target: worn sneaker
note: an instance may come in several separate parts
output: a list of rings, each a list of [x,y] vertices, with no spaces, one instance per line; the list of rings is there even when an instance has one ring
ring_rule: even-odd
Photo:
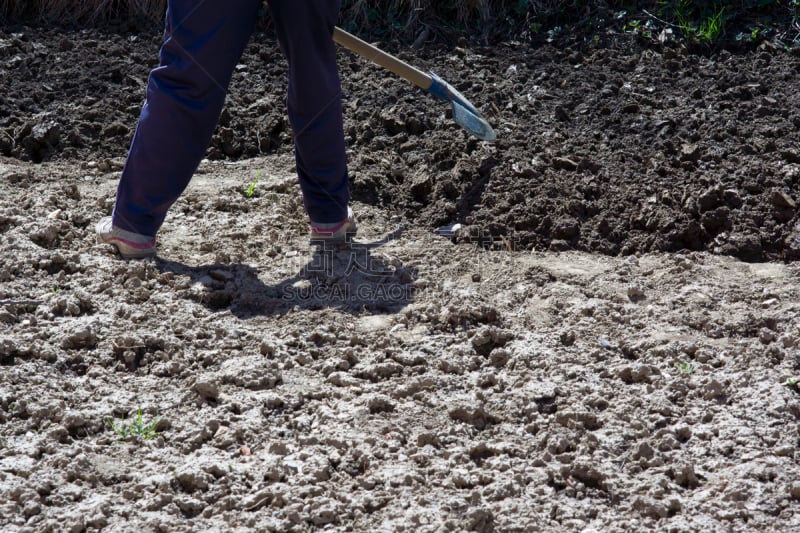
[[[327,224],[311,222],[311,235],[310,237],[312,242],[319,241],[334,243],[343,243],[348,241],[357,233],[357,226],[352,209],[348,206],[348,218],[341,222]]]
[[[128,259],[151,257],[156,254],[156,241],[155,237],[147,236],[121,229],[113,226],[112,217],[109,216],[102,219],[97,223],[96,228],[97,242],[103,244],[111,244],[115,246],[122,257]]]

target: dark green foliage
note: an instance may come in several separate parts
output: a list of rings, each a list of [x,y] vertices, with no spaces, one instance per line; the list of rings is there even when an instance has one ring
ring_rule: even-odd
[[[651,41],[680,40],[703,45],[736,42],[758,42],[765,39],[778,41],[788,46],[797,44],[799,33],[795,28],[800,10],[800,0],[502,0],[343,0],[342,23],[345,28],[370,38],[420,44],[427,40],[454,41],[465,38],[480,45],[503,40],[544,40],[555,41],[566,38],[592,43],[609,31],[624,31]],[[19,21],[39,21],[101,24],[109,20],[137,18],[151,22],[161,20],[167,0],[0,0],[0,22]],[[269,27],[269,18],[263,15],[264,27]]]
[[[644,39],[656,42],[675,39],[697,44],[712,44],[736,42],[754,42],[778,37],[786,45],[795,44],[799,32],[791,30],[800,10],[800,0],[611,0],[607,1],[549,0],[475,0],[462,2],[404,1],[344,0],[348,29],[379,38],[389,33],[395,39],[413,41],[425,32],[449,41],[462,37],[481,43],[512,39],[556,41],[567,36],[590,43],[599,39],[599,35],[609,29],[634,33]]]

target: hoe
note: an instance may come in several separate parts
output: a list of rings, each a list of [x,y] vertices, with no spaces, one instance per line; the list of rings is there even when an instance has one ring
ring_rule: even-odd
[[[427,74],[395,57],[356,37],[336,26],[333,36],[335,42],[357,54],[379,65],[423,89],[435,96],[452,104],[452,114],[455,122],[479,139],[486,141],[493,141],[497,138],[494,130],[471,103],[453,87],[433,73]]]

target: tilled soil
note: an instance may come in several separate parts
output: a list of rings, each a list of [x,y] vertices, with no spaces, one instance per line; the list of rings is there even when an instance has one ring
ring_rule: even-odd
[[[445,106],[358,58],[342,53],[348,143],[351,147],[352,190],[356,198],[428,227],[462,223],[461,240],[479,241],[484,234],[503,235],[523,249],[579,250],[614,255],[662,251],[708,251],[751,261],[800,258],[800,221],[796,210],[800,174],[800,93],[797,89],[800,53],[763,46],[755,52],[737,55],[724,51],[708,56],[682,54],[678,48],[643,49],[622,36],[605,48],[563,49],[510,44],[490,49],[434,49],[403,58],[436,71],[472,99],[499,129],[500,141],[492,145],[481,144],[454,125]],[[103,168],[114,168],[126,151],[141,104],[147,72],[154,64],[158,35],[128,35],[22,29],[0,38],[0,57],[8,71],[0,104],[0,153],[27,161],[92,159]],[[290,152],[291,138],[283,107],[285,65],[274,43],[265,35],[257,35],[238,68],[230,99],[208,153],[211,160]]]
[[[158,259],[124,262],[93,240],[93,222],[108,212],[159,37],[20,28],[0,35],[0,60],[7,71],[0,100],[0,188],[0,514],[7,531],[206,531],[210,530],[337,531],[736,531],[800,529],[797,452],[800,403],[795,379],[800,371],[799,270],[794,262],[741,262],[795,258],[800,251],[795,200],[800,169],[797,55],[768,47],[746,54],[689,55],[675,49],[641,49],[630,43],[572,50],[512,44],[490,49],[435,49],[405,59],[437,70],[484,109],[501,137],[493,146],[475,142],[453,124],[443,106],[355,57],[341,55],[353,189],[360,226],[359,242],[344,250],[309,248],[281,97],[285,67],[269,37],[257,36],[237,72],[222,123],[191,187],[172,210],[161,233]],[[448,239],[435,234],[433,228],[458,223],[463,227]]]

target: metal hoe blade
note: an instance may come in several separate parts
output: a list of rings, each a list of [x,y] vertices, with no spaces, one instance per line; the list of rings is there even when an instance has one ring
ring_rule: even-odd
[[[481,140],[490,141],[496,140],[496,135],[493,129],[472,104],[454,88],[433,73],[428,74],[416,68],[345,31],[338,27],[334,27],[333,38],[335,42],[394,73],[439,98],[451,103],[454,121]]]
[[[430,75],[433,81],[431,87],[427,90],[435,96],[446,101],[451,102],[454,121],[479,139],[486,141],[494,141],[497,137],[493,129],[472,104],[452,86],[431,72]]]

